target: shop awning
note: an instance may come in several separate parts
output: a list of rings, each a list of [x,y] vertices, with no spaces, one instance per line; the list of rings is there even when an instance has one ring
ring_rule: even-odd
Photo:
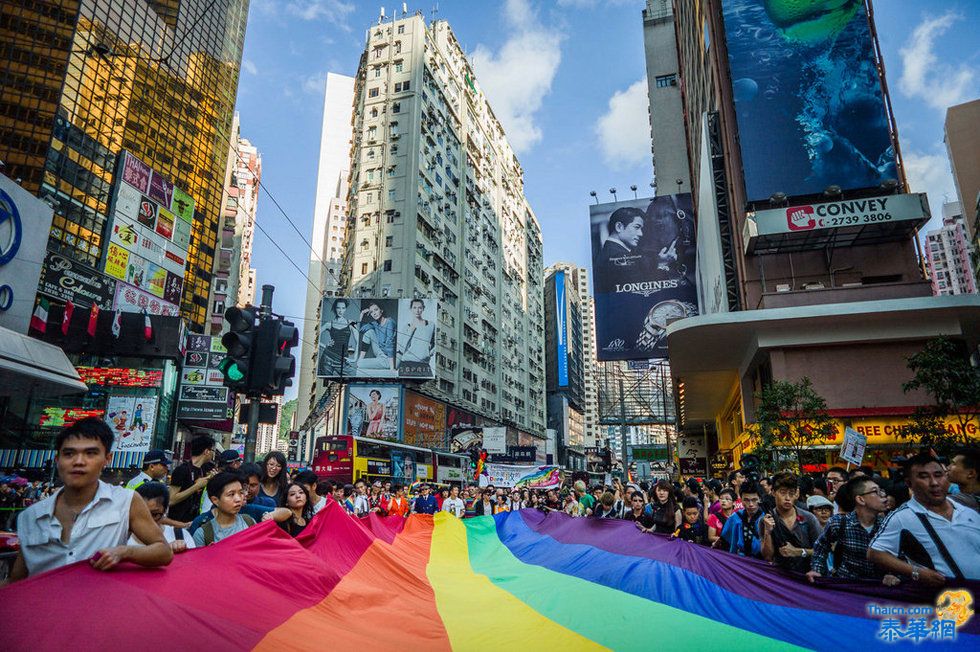
[[[0,396],[53,396],[85,393],[87,388],[64,352],[58,347],[5,328],[0,328]]]
[[[936,296],[762,309],[697,316],[675,321],[667,327],[670,365],[678,390],[684,425],[696,429],[711,425],[730,397],[733,388],[760,350],[820,345],[832,345],[862,342],[924,340],[943,335],[963,338],[971,351],[980,345],[980,295],[957,295],[953,296]]]

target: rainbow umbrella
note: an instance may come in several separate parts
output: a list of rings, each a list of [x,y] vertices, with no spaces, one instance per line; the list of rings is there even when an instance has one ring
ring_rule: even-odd
[[[880,637],[883,619],[869,615],[867,604],[904,604],[875,587],[813,586],[788,577],[766,564],[664,537],[642,534],[630,522],[576,518],[527,510],[461,521],[445,513],[407,518],[350,517],[332,501],[295,540],[272,523],[263,523],[213,546],[180,554],[166,570],[124,568],[102,574],[81,562],[0,590],[0,650],[131,650],[155,635],[163,635],[169,648],[193,650],[569,650],[602,649],[629,650],[763,650],[801,648],[840,650],[913,646],[908,638],[890,644]],[[956,648],[980,650],[980,628],[975,617],[956,633]],[[943,643],[924,639],[918,649],[932,648]]]

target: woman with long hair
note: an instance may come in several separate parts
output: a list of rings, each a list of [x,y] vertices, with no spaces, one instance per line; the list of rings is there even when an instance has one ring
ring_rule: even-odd
[[[667,480],[659,480],[656,484],[653,491],[653,498],[651,502],[653,519],[654,523],[652,528],[646,528],[638,524],[639,528],[645,532],[654,532],[664,534],[671,534],[680,527],[682,520],[682,514],[677,504],[673,488]]]
[[[261,495],[265,495],[276,502],[277,507],[283,507],[286,503],[286,493],[288,482],[287,461],[285,455],[279,451],[271,451],[263,458],[262,469],[262,476],[259,490]]]
[[[494,513],[494,504],[491,490],[485,488],[480,491],[480,498],[475,504],[474,508],[476,516],[491,515]]]
[[[294,537],[303,531],[308,524],[313,515],[313,511],[308,490],[302,484],[291,482],[287,485],[286,494],[286,507],[289,511],[288,517],[284,520],[278,522],[279,527]]]

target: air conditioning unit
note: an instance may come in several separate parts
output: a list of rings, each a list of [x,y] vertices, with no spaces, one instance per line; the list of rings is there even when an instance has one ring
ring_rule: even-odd
[[[788,284],[778,284],[775,286],[776,292],[787,292],[791,291],[791,286]]]
[[[821,282],[813,282],[811,283],[806,283],[803,285],[803,289],[808,290],[812,290],[825,289],[825,285]]]

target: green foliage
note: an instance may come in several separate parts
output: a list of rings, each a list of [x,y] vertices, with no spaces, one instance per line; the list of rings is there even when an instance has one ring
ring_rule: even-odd
[[[297,408],[298,403],[297,399],[291,399],[283,404],[281,408],[280,422],[278,438],[288,440],[292,422],[292,418]]]
[[[775,453],[792,453],[795,457],[795,470],[801,469],[803,453],[807,448],[833,435],[835,427],[833,421],[827,414],[826,400],[815,391],[809,378],[804,376],[799,382],[774,381],[757,396],[759,403],[756,409],[756,430],[754,435],[755,451],[770,471],[777,465]]]
[[[933,404],[918,408],[909,427],[902,435],[917,446],[934,448],[939,454],[947,454],[959,447],[975,442],[975,437],[970,436],[968,429],[980,416],[980,370],[972,367],[963,348],[958,342],[945,337],[940,337],[928,342],[922,351],[909,357],[907,365],[914,375],[913,379],[903,384],[903,392],[923,389],[933,400]],[[950,427],[946,424],[951,418],[954,422]]]

